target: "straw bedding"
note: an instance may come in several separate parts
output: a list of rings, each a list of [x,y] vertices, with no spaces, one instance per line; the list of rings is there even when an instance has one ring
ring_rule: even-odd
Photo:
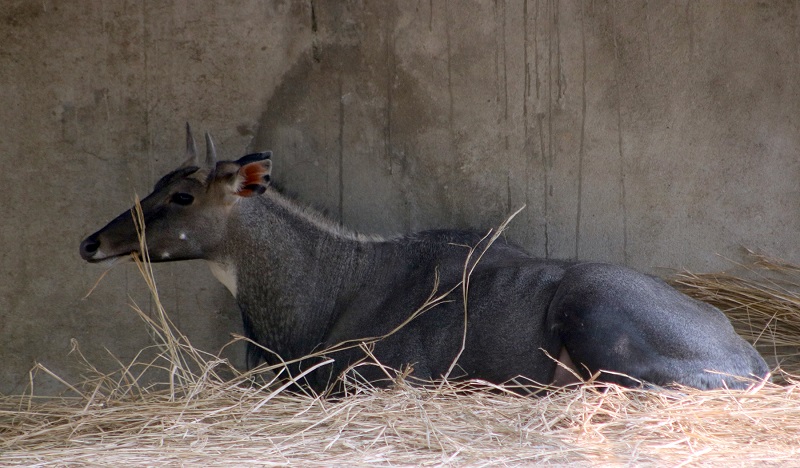
[[[797,361],[800,339],[800,296],[796,295],[798,269],[759,257],[748,273],[755,281],[732,275],[675,274],[672,282],[686,293],[724,308],[744,336],[757,344],[766,357],[781,362],[774,382],[749,391],[698,391],[690,389],[656,392],[587,383],[539,397],[522,396],[508,388],[477,382],[411,386],[403,376],[391,373],[396,383],[391,389],[375,389],[353,378],[346,382],[346,397],[332,398],[287,392],[271,372],[237,372],[228,363],[194,348],[172,325],[160,305],[150,270],[140,263],[156,300],[156,314],[149,315],[137,309],[157,339],[153,350],[107,374],[93,368],[74,343],[74,355],[84,363],[86,379],[78,384],[64,381],[66,397],[44,399],[28,395],[0,397],[0,461],[1,465],[74,466],[239,466],[258,465],[333,466],[524,465],[528,464],[639,465],[798,465],[800,457],[800,394]],[[38,365],[32,373],[32,386],[44,374],[57,379],[57,373]],[[145,384],[153,374],[161,376],[156,383]],[[268,369],[282,377],[281,368]]]

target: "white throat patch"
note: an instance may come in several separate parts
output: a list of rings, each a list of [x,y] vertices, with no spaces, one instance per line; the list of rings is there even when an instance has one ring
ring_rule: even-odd
[[[236,271],[234,266],[229,264],[210,261],[206,261],[214,277],[219,281],[230,291],[235,299],[237,295],[237,290]]]

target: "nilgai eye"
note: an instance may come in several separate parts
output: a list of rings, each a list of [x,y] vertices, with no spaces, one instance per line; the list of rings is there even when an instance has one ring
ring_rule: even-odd
[[[181,205],[185,206],[190,204],[193,202],[194,198],[192,195],[185,193],[178,192],[178,193],[173,194],[171,198],[171,202]]]

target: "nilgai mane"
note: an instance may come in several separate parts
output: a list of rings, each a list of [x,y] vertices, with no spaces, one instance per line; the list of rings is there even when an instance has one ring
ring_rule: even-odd
[[[396,369],[411,368],[411,375],[424,380],[477,378],[500,384],[519,377],[542,384],[561,383],[563,375],[553,358],[570,361],[584,379],[600,372],[600,380],[628,385],[683,385],[700,388],[745,388],[770,374],[766,363],[754,348],[737,335],[721,311],[685,296],[658,279],[619,265],[535,258],[521,248],[500,238],[491,245],[479,232],[434,230],[383,239],[353,233],[294,203],[268,186],[272,165],[269,152],[251,154],[234,161],[217,162],[213,143],[207,134],[207,163],[198,165],[196,147],[187,124],[187,161],[155,183],[154,191],[141,202],[146,230],[146,243],[151,262],[203,259],[238,301],[247,336],[262,346],[249,345],[248,363],[290,361],[338,344],[388,335],[373,344],[372,355],[381,364]],[[139,254],[139,240],[130,209],[81,242],[80,255],[89,262],[111,262]],[[334,362],[307,373],[304,384],[316,390],[327,388],[340,374],[365,357],[364,349],[357,346],[329,353]],[[357,370],[361,377],[381,385],[387,382],[386,374],[376,366],[360,366]],[[435,287],[439,294],[450,293],[422,311],[417,310],[431,297]],[[318,360],[301,360],[294,365],[307,369]]]

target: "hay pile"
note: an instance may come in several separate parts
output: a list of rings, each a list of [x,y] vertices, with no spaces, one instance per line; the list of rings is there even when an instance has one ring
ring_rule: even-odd
[[[153,292],[158,312],[152,317],[139,311],[158,340],[156,357],[152,360],[137,359],[111,373],[101,373],[85,361],[87,379],[78,385],[63,382],[73,396],[45,400],[31,395],[0,398],[0,464],[50,466],[246,466],[250,465],[347,466],[505,465],[536,464],[648,465],[794,463],[800,458],[800,378],[780,372],[780,385],[772,384],[747,392],[682,390],[659,393],[586,384],[537,398],[521,396],[505,388],[479,382],[423,387],[412,386],[399,375],[392,389],[375,389],[357,381],[347,381],[347,397],[332,399],[288,393],[276,380],[261,380],[263,373],[240,373],[222,360],[193,348],[185,337],[175,330],[161,307],[150,270],[140,264]],[[685,291],[729,310],[740,331],[766,349],[782,349],[779,358],[785,361],[800,349],[800,299],[789,291],[792,271],[781,270],[781,278],[753,282],[730,276],[677,275],[675,282]],[[161,384],[144,385],[144,374],[162,372]],[[35,372],[58,376],[40,365]]]
[[[334,401],[282,393],[266,393],[249,388],[206,381],[180,395],[162,391],[116,399],[96,394],[93,398],[40,402],[2,401],[2,465],[9,465],[202,466],[291,465],[295,466],[458,465],[510,465],[526,463],[656,464],[673,465],[697,461],[722,465],[797,460],[800,443],[800,400],[795,383],[789,387],[770,386],[752,394],[717,392],[674,394],[656,394],[614,387],[604,392],[590,385],[540,398],[530,398],[493,390],[489,385],[450,386],[432,391],[401,384],[390,390],[360,389],[349,397]]]
[[[778,366],[782,371],[794,375],[800,375],[800,268],[766,256],[749,252],[750,262],[746,265],[739,265],[740,272],[736,274],[727,273],[697,274],[686,272],[675,275],[671,280],[673,286],[690,296],[713,305],[723,310],[730,319],[736,331],[757,348],[769,363]]]

